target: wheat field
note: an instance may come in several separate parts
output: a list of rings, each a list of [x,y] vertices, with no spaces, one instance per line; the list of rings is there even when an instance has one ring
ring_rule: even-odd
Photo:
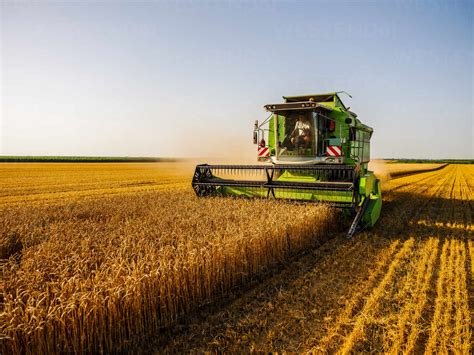
[[[191,165],[178,163],[42,164],[0,164],[0,251],[1,265],[0,331],[1,353],[85,352],[143,350],[169,351],[275,351],[308,352],[471,353],[473,348],[474,245],[472,215],[474,168],[468,165],[450,165],[439,170],[418,173],[425,164],[388,164],[393,171],[414,174],[384,181],[384,206],[382,218],[374,229],[359,234],[349,241],[344,238],[345,225],[341,214],[324,206],[307,205],[261,200],[222,199],[218,198],[196,199],[190,187]],[[184,323],[187,330],[164,338],[160,335]],[[196,321],[188,317],[200,314]]]
[[[44,177],[35,164],[25,169],[19,183],[14,176],[9,179],[2,175],[3,192],[0,231],[0,247],[2,262],[1,282],[3,290],[0,314],[2,353],[45,352],[117,351],[131,348],[130,344],[153,331],[170,326],[192,310],[230,293],[275,265],[304,250],[315,246],[323,240],[333,215],[327,207],[289,204],[283,202],[211,199],[197,199],[188,183],[186,188],[162,171],[170,166],[160,164],[154,167],[140,165],[133,167],[125,163],[121,166],[53,166],[54,173],[61,175],[57,184],[52,176]],[[96,175],[93,179],[86,179],[93,168]],[[29,183],[29,178],[37,182],[39,186]],[[152,185],[143,186],[148,179]]]

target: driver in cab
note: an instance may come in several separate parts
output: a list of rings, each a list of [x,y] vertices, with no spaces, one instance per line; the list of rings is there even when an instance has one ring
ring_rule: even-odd
[[[299,151],[300,146],[301,147],[307,148],[310,142],[311,138],[311,127],[309,123],[304,115],[299,115],[293,131],[291,135],[291,141]]]

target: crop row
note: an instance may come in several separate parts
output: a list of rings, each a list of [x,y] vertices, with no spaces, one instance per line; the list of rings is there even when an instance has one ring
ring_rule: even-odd
[[[175,323],[194,310],[236,290],[291,256],[323,241],[329,226],[334,220],[332,211],[324,206],[308,206],[269,201],[255,201],[211,198],[198,200],[191,192],[173,192],[169,191],[113,197],[51,206],[20,206],[3,211],[0,227],[0,241],[4,251],[1,282],[4,292],[0,304],[1,353],[46,352],[90,352],[128,349],[144,336]]]

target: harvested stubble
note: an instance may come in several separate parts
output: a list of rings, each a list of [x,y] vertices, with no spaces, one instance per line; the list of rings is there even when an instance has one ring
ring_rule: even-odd
[[[227,199],[196,199],[189,190],[177,192],[152,192],[52,206],[19,206],[2,211],[0,227],[1,243],[10,243],[22,249],[21,253],[11,254],[17,250],[2,245],[3,252],[11,258],[2,260],[2,277],[3,297],[0,301],[1,353],[74,351],[79,352],[107,351],[128,349],[139,339],[153,331],[173,324],[181,317],[244,284],[273,265],[315,244],[324,237],[330,223],[334,222],[333,212],[325,206],[290,205],[282,202]]]
[[[429,163],[393,163],[382,160],[374,160],[369,163],[369,168],[375,172],[378,178],[379,178],[383,181],[387,181],[391,179],[420,173],[425,172],[435,171],[444,168],[447,164]]]

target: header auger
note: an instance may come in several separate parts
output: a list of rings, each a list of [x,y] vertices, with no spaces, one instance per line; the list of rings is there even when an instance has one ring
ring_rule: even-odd
[[[370,141],[373,129],[361,123],[356,114],[345,107],[337,93],[283,97],[284,103],[264,105],[270,116],[262,123],[255,122],[253,140],[258,146],[258,160],[263,163],[259,165],[211,165],[203,164],[196,167],[192,185],[197,196],[235,196],[282,199],[309,202],[320,202],[350,211],[355,218],[348,232],[349,238],[359,229],[373,226],[379,217],[382,203],[380,181],[368,168],[370,157]]]

